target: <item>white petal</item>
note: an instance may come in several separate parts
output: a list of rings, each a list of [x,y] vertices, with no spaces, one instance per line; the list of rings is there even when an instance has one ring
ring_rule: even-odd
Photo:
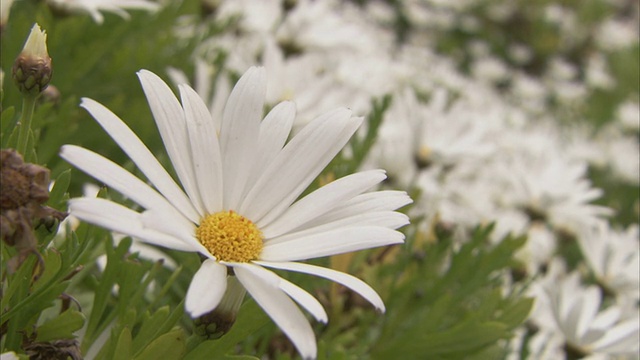
[[[380,170],[371,170],[346,176],[330,183],[320,188],[296,202],[291,206],[279,217],[271,223],[265,226],[259,222],[257,225],[263,229],[263,234],[265,238],[272,238],[290,231],[330,211],[342,203],[367,190],[373,186],[379,183],[386,178],[384,171]]]
[[[192,252],[197,251],[192,245],[168,234],[145,228],[141,219],[141,214],[119,204],[100,198],[76,198],[69,201],[69,209],[71,214],[83,221],[120,233],[128,235],[145,242],[156,245],[173,249]]]
[[[319,321],[323,323],[328,323],[328,317],[323,307],[319,301],[305,290],[294,284],[280,277],[280,281],[279,288],[282,290],[292,298],[300,305],[308,311]]]
[[[237,277],[254,299],[271,318],[289,338],[295,346],[303,359],[315,359],[317,350],[314,333],[306,318],[294,303],[279,287],[279,277],[273,273],[258,266],[246,264],[234,264],[234,271]]]
[[[80,106],[85,108],[131,159],[142,172],[157,189],[161,193],[185,216],[192,221],[196,222],[199,221],[199,216],[190,201],[181,189],[144,144],[126,124],[108,109],[99,103],[91,99],[83,98]]]
[[[578,338],[582,338],[592,324],[597,314],[600,307],[601,301],[600,291],[595,288],[588,288],[586,292],[588,295],[583,298],[580,316],[577,320],[576,325],[575,331]]]
[[[266,243],[260,256],[260,260],[273,261],[292,261],[316,258],[370,248],[387,245],[403,243],[404,239],[404,235],[397,231],[386,228],[374,226],[357,226],[355,227],[348,227],[332,230],[291,239],[281,242],[274,243],[270,242]]]
[[[283,148],[291,130],[295,117],[296,112],[295,103],[290,101],[286,101],[278,104],[270,111],[260,125],[260,131],[257,156],[253,171],[251,183],[255,182],[257,178],[271,162]]]
[[[64,145],[61,149],[60,156],[64,159],[89,175],[111,187],[147,209],[155,209],[161,211],[166,211],[179,214],[173,206],[168,201],[152,188],[135,176],[110,160],[98,154],[86,149],[72,145]]]
[[[185,113],[187,128],[191,142],[191,147],[194,170],[197,184],[202,203],[207,213],[211,214],[222,210],[223,195],[222,172],[222,162],[216,129],[208,109],[194,90],[186,86],[180,86],[180,91]]]
[[[637,355],[639,345],[638,344],[638,338],[640,334],[640,324],[636,318],[618,324],[614,327],[608,330],[606,334],[600,340],[593,344],[594,350],[611,354],[618,353],[634,353]]]
[[[241,199],[246,191],[246,186],[254,164],[258,147],[259,134],[266,91],[266,73],[264,68],[252,67],[240,78],[231,93],[224,110],[220,133],[220,146],[223,163],[224,209],[237,209]]]
[[[362,194],[357,196],[336,208],[330,212],[320,217],[309,222],[305,227],[310,227],[324,224],[361,214],[367,212],[395,210],[412,202],[411,198],[403,191],[396,191],[386,190]]]
[[[384,303],[376,291],[363,281],[351,275],[334,270],[318,266],[308,264],[292,262],[279,262],[257,261],[255,262],[266,267],[310,274],[331,280],[340,284],[356,292],[372,304],[377,309],[383,313],[385,310]]]
[[[176,221],[177,219],[169,214],[163,213],[153,210],[147,210],[142,213],[140,220],[145,228],[146,228],[167,234],[183,241],[183,242],[191,245],[192,251],[197,251],[210,258],[213,258],[209,251],[195,238],[195,233],[196,225],[190,222],[182,222]]]
[[[227,267],[211,259],[207,259],[201,265],[199,269],[193,277],[190,284],[186,295],[185,306],[186,311],[190,314],[192,318],[196,318],[205,314],[213,310],[220,302],[227,288]]]
[[[187,131],[183,109],[175,96],[167,84],[155,74],[147,70],[142,70],[137,73],[167,152],[180,181],[194,206],[200,215],[204,215],[204,210],[200,201],[201,197],[195,182],[195,174],[191,157],[190,142]]]
[[[340,219],[327,223],[307,228],[306,225],[295,230],[297,231],[272,238],[265,238],[265,243],[274,244],[312,235],[347,227],[364,226],[371,226],[382,227],[395,230],[410,223],[408,215],[393,211],[375,211],[354,215],[350,217]]]
[[[258,179],[243,201],[239,211],[254,222],[260,222],[265,225],[277,218],[308,186],[344,146],[362,122],[362,118],[350,118],[352,111],[345,109],[338,109],[317,118],[305,127],[290,141],[265,170]]]

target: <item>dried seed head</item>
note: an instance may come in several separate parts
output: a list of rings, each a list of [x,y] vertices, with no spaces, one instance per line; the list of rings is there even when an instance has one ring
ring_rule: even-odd
[[[25,164],[20,154],[12,149],[4,149],[0,151],[0,169],[1,177],[0,208],[3,213],[9,210],[13,210],[33,204],[39,205],[47,201],[49,197],[48,191],[49,177],[49,170],[43,167],[32,164]]]
[[[49,170],[38,165],[25,163],[19,153],[12,149],[2,149],[0,153],[0,235],[3,241],[21,251],[32,251],[36,249],[37,242],[32,231],[34,221],[42,221],[52,217],[59,220],[63,220],[67,214],[42,205],[49,199],[48,187],[49,183]]]
[[[25,345],[24,348],[30,359],[38,360],[53,359],[62,359],[83,360],[78,341],[74,339],[64,339],[50,342],[32,342]]]

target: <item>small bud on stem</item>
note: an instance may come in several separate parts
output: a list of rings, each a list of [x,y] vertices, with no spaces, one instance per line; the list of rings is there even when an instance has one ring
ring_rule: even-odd
[[[20,91],[26,96],[36,96],[42,92],[48,85],[51,79],[52,73],[52,61],[48,54],[46,40],[47,37],[46,32],[41,30],[38,24],[34,25],[22,51],[15,60],[13,67],[13,78]]]

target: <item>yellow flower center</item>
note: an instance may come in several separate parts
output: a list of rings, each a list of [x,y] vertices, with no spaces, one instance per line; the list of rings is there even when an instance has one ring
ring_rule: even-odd
[[[256,225],[249,220],[238,214],[232,211],[223,211],[205,216],[196,230],[196,237],[218,261],[237,262],[248,262],[258,258],[262,250],[263,244],[263,239],[262,234]]]

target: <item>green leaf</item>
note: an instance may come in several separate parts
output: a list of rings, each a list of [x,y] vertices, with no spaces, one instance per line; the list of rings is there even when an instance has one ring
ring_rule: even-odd
[[[159,337],[146,347],[142,353],[134,358],[136,360],[146,360],[169,359],[180,359],[183,357],[186,350],[185,335],[182,330],[178,329],[179,330],[174,330]]]
[[[505,331],[505,325],[493,322],[481,323],[483,324],[474,323],[461,325],[443,332],[428,334],[425,338],[423,342],[416,344],[413,346],[421,348],[424,353],[429,354],[442,354],[463,352],[467,352],[481,348],[490,344],[506,336]]]
[[[514,328],[518,326],[524,322],[528,317],[530,313],[534,303],[534,298],[523,298],[512,304],[504,309],[502,313],[497,320],[503,323],[510,328]]]
[[[50,192],[48,204],[52,207],[56,209],[62,208],[65,197],[65,193],[67,192],[71,179],[71,169],[67,169],[61,173],[55,180],[55,184]]]
[[[52,248],[47,250],[43,256],[44,260],[44,269],[42,274],[36,281],[33,286],[34,291],[49,283],[61,269],[62,261],[61,256],[59,252]]]
[[[142,320],[142,325],[135,338],[133,341],[132,348],[134,354],[142,349],[154,339],[160,330],[161,326],[168,318],[170,311],[169,306],[160,307],[152,316],[147,311]]]
[[[81,329],[85,321],[85,316],[81,313],[73,309],[69,309],[58,316],[46,322],[37,328],[37,341],[44,342],[61,339],[70,339],[74,338],[73,333],[78,330]]]
[[[124,327],[118,338],[118,341],[115,347],[113,355],[115,359],[130,359],[132,352],[132,340],[131,331],[128,327]]]

